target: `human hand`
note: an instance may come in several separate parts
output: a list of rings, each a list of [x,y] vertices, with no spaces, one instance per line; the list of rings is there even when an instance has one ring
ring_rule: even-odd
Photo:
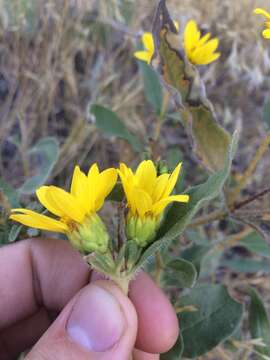
[[[178,334],[178,325],[174,310],[167,299],[161,291],[146,274],[142,273],[132,282],[128,299],[116,285],[109,281],[97,280],[96,274],[90,271],[88,265],[84,263],[79,254],[73,250],[67,242],[53,239],[33,239],[6,246],[0,249],[0,346],[1,360],[13,359],[22,351],[34,345],[30,353],[26,356],[26,360],[67,360],[71,359],[82,360],[130,360],[133,353],[133,360],[159,360],[159,354],[170,349],[175,342]]]

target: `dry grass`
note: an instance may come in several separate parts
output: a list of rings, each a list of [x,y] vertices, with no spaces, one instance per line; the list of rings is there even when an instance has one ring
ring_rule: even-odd
[[[31,31],[26,31],[29,24],[24,12],[20,12],[18,0],[9,1],[18,11],[8,12],[7,1],[1,0],[0,6],[0,175],[15,186],[22,184],[23,180],[31,175],[31,164],[26,153],[39,138],[50,135],[57,137],[61,145],[61,155],[50,180],[67,187],[71,170],[76,163],[84,167],[97,160],[102,166],[116,165],[120,159],[132,163],[138,160],[126,143],[104,138],[94,127],[88,116],[88,104],[94,101],[110,107],[121,115],[129,129],[143,139],[146,133],[152,137],[157,120],[143,94],[143,85],[133,53],[142,30],[150,30],[156,0],[125,1],[133,10],[126,23],[120,12],[117,0],[104,1],[68,0],[32,1],[34,14],[31,18]],[[214,104],[220,121],[231,131],[237,123],[242,123],[242,134],[240,147],[235,164],[235,171],[243,172],[265,132],[265,125],[262,120],[262,108],[269,95],[270,75],[270,62],[269,43],[264,42],[259,35],[262,19],[252,15],[253,7],[265,6],[265,0],[180,0],[169,0],[168,4],[175,19],[183,24],[190,18],[194,18],[206,29],[210,28],[213,33],[220,38],[222,56],[220,61],[202,70],[208,93]],[[166,120],[163,126],[157,151],[160,157],[166,157],[167,150],[172,146],[178,146],[184,154],[184,159],[190,160],[189,145],[180,125]],[[270,294],[266,276],[234,277],[230,274],[224,274],[224,281],[229,284],[232,291],[242,282],[255,285],[263,294]],[[270,157],[263,158],[250,187],[250,191],[268,186]],[[219,348],[201,359],[230,359],[225,350]],[[189,173],[187,179],[195,183],[198,178],[193,162],[187,166]],[[249,359],[249,348],[243,348],[234,359]],[[264,298],[270,303],[269,295]]]

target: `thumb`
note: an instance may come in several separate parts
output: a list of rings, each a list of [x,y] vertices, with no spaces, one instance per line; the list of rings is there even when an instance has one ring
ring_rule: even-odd
[[[88,285],[79,292],[69,303],[64,309],[52,325],[42,337],[25,359],[30,360],[64,360],[68,359],[85,360],[128,360],[132,352],[136,338],[137,328],[137,317],[136,312],[131,302],[116,285],[109,281],[98,281]]]

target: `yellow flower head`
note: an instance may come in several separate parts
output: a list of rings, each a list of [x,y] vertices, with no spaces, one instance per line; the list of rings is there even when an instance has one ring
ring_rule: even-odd
[[[194,20],[190,20],[187,24],[185,28],[184,35],[184,47],[186,55],[190,62],[196,65],[206,65],[214,61],[220,57],[220,53],[216,51],[220,41],[216,38],[209,40],[211,36],[211,33],[208,33],[201,37],[201,33],[198,28],[197,24]]]
[[[265,22],[265,26],[267,28],[262,31],[262,36],[266,39],[270,39],[270,13],[265,10],[261,8],[256,8],[254,11],[255,14],[261,15],[265,17],[266,21]]]
[[[95,250],[100,246],[99,242],[102,242],[100,238],[94,239],[93,228],[96,232],[104,232],[104,239],[108,237],[105,227],[96,213],[102,206],[107,196],[113,188],[117,180],[117,170],[113,168],[100,172],[97,163],[91,166],[87,176],[82,172],[78,166],[75,167],[72,180],[70,192],[64,190],[55,186],[42,186],[35,192],[41,204],[51,213],[58,218],[54,218],[43,215],[28,209],[13,209],[9,218],[30,227],[51,231],[65,233],[69,238],[75,247],[82,251],[88,251]],[[83,242],[88,241],[88,246],[79,242]],[[83,234],[84,239],[80,239]]]
[[[141,37],[144,48],[144,50],[135,52],[134,55],[137,59],[141,60],[150,64],[152,58],[154,54],[155,49],[154,46],[154,41],[152,33],[148,32],[145,32]],[[177,30],[178,32],[179,30],[179,23],[176,21],[174,21],[174,24]]]
[[[133,239],[142,246],[144,246],[152,240],[159,225],[162,217],[162,214],[166,207],[172,202],[183,202],[185,203],[189,201],[189,195],[171,195],[172,192],[176,184],[181,168],[181,163],[176,167],[172,174],[165,173],[158,176],[155,165],[151,160],[141,162],[135,173],[124,164],[120,165],[119,173],[127,200],[129,211],[127,222],[127,235],[129,239]]]

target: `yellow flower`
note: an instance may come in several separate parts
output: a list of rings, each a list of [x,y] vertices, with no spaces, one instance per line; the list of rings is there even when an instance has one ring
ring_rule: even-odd
[[[141,37],[143,45],[145,50],[135,52],[134,55],[137,59],[141,60],[150,64],[152,58],[154,54],[155,49],[154,46],[154,41],[152,33],[148,32],[145,32]],[[176,21],[174,21],[174,24],[177,30],[178,32],[179,30],[179,23]]]
[[[186,55],[190,62],[196,65],[206,65],[214,61],[220,57],[220,52],[215,52],[217,49],[220,41],[216,38],[209,40],[212,34],[208,33],[201,37],[201,33],[198,28],[197,24],[194,20],[190,20],[187,24],[185,28],[184,35],[184,47]]]
[[[256,8],[254,11],[255,14],[263,15],[266,19],[265,25],[266,29],[262,31],[262,36],[266,39],[270,39],[270,13],[265,10],[261,8]]]
[[[152,241],[159,226],[162,218],[162,214],[166,207],[172,202],[183,202],[185,203],[189,201],[189,195],[171,195],[172,192],[176,184],[181,168],[181,163],[176,167],[172,174],[165,173],[158,176],[155,165],[151,160],[141,162],[135,173],[124,164],[120,165],[119,173],[127,200],[129,211],[127,219],[127,226],[126,230],[128,239],[135,240],[140,246],[144,246],[151,241]]]
[[[100,172],[96,163],[90,167],[87,177],[78,166],[75,167],[72,180],[70,192],[54,186],[42,186],[35,192],[41,204],[51,213],[58,218],[54,218],[40,214],[28,209],[13,209],[10,218],[27,226],[44,230],[65,233],[76,248],[83,252],[88,252],[97,250],[106,251],[108,240],[108,235],[105,226],[96,213],[102,207],[106,197],[112,190],[117,180],[117,170],[113,168]]]

